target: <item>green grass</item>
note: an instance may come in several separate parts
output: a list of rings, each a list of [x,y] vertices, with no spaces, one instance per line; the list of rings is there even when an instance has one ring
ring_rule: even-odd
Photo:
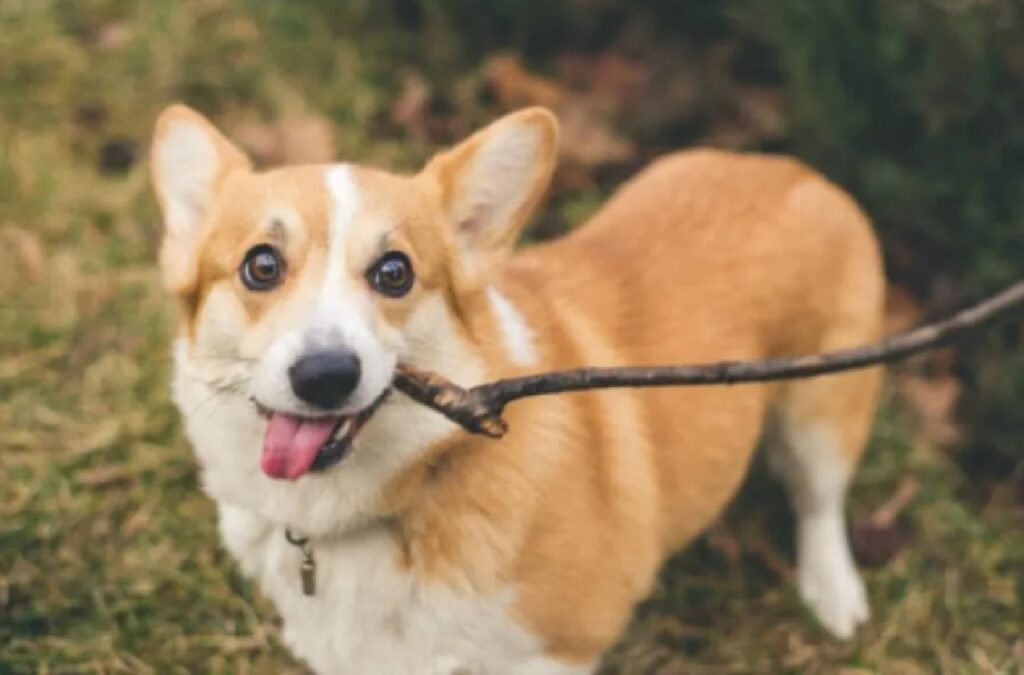
[[[0,5],[0,429],[0,672],[302,672],[278,643],[274,611],[241,576],[218,544],[213,506],[199,492],[195,465],[167,396],[170,310],[153,269],[160,228],[140,156],[157,110],[173,100],[186,99],[224,121],[243,113],[263,120],[299,113],[325,114],[335,126],[337,150],[347,158],[397,167],[412,167],[430,152],[432,142],[406,137],[387,120],[405,67],[418,45],[404,46],[386,32],[361,32],[371,5],[357,2],[325,24],[293,4],[216,0],[177,2],[7,0]],[[963,473],[953,453],[920,437],[908,412],[891,400],[880,415],[870,452],[852,493],[852,519],[863,522],[909,474],[920,480],[920,493],[900,521],[913,535],[886,563],[865,570],[875,618],[855,641],[839,644],[816,626],[785,579],[791,546],[786,509],[777,486],[755,475],[712,538],[704,538],[667,567],[654,594],[608,661],[609,673],[754,672],[1004,673],[1024,670],[1024,535],[1020,502],[1009,480],[977,482]],[[472,62],[455,69],[444,89],[467,123],[481,123],[498,109],[466,91],[477,75]],[[573,222],[594,207],[602,193],[589,189],[557,197],[556,217]],[[725,555],[722,540],[739,542],[741,554]],[[433,56],[449,69],[458,52]],[[99,161],[121,151],[123,164]]]

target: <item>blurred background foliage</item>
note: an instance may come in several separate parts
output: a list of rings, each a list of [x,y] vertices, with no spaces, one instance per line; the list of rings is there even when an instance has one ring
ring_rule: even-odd
[[[152,269],[160,229],[142,161],[154,117],[165,104],[180,99],[207,113],[263,165],[342,158],[412,171],[435,150],[514,107],[540,103],[557,111],[564,128],[561,167],[531,237],[552,237],[585,220],[621,181],[659,153],[694,145],[795,153],[854,193],[878,225],[891,278],[890,327],[895,330],[946,312],[1024,275],[1024,6],[1012,0],[564,0],[152,0],[0,0],[0,422],[10,429],[0,490],[0,605],[12,618],[0,622],[0,643],[10,638],[9,665],[25,670],[49,653],[59,663],[138,671],[165,658],[216,669],[281,669],[271,616],[216,550],[212,511],[197,495],[194,470],[166,398],[166,308]],[[862,558],[880,558],[874,601],[883,618],[914,609],[901,628],[920,633],[894,649],[885,628],[857,648],[839,647],[793,628],[799,605],[777,588],[788,568],[770,553],[786,539],[737,553],[734,538],[749,530],[743,507],[666,573],[665,586],[613,662],[629,672],[674,672],[681,654],[687,669],[825,669],[866,667],[991,671],[1024,663],[1021,630],[1024,503],[1024,334],[1016,323],[897,370],[875,436],[876,451],[857,487],[867,504],[918,489],[917,509],[900,521],[915,533],[914,553],[906,551],[903,529],[878,525],[862,507]],[[678,606],[696,617],[724,612],[725,637],[662,625]],[[760,585],[705,575],[724,560],[768,581]],[[780,608],[768,623],[749,622],[731,601]],[[965,596],[932,588],[949,582],[951,568]],[[775,526],[771,509],[753,528]],[[733,659],[730,642],[747,653]]]

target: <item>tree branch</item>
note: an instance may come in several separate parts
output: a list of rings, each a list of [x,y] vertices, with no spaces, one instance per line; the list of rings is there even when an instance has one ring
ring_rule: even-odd
[[[508,403],[525,397],[602,388],[730,384],[810,377],[897,361],[926,350],[950,343],[1024,306],[1024,281],[1020,281],[999,293],[944,320],[928,324],[870,345],[822,354],[757,361],[728,361],[708,364],[653,367],[612,367],[571,369],[500,380],[465,389],[436,374],[402,366],[396,372],[394,387],[411,398],[439,412],[471,432],[496,438],[506,434],[508,426],[500,416]]]

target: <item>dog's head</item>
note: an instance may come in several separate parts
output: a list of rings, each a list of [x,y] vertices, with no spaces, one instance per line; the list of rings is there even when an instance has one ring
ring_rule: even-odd
[[[207,488],[221,498],[242,502],[284,522],[298,517],[320,531],[366,509],[383,482],[452,429],[437,415],[387,394],[398,362],[438,370],[467,385],[482,376],[483,368],[466,322],[545,189],[554,164],[557,126],[551,113],[533,108],[505,117],[434,159],[417,175],[403,176],[349,165],[297,166],[256,173],[245,156],[197,112],[175,105],[160,115],[152,148],[150,169],[166,226],[160,261],[166,287],[179,299],[181,323],[176,355],[175,397],[203,466]]]

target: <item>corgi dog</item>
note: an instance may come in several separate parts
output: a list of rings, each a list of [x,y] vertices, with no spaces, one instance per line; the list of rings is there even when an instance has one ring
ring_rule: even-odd
[[[151,171],[165,226],[160,262],[163,281],[179,307],[172,394],[198,459],[204,490],[216,501],[223,544],[275,604],[283,620],[283,642],[318,673],[574,675],[593,672],[654,584],[661,564],[712,523],[738,489],[762,434],[795,509],[798,592],[825,629],[846,639],[869,617],[866,593],[853,563],[844,522],[844,492],[869,434],[882,373],[877,368],[790,382],[689,388],[609,389],[520,400],[504,411],[510,431],[499,440],[474,435],[390,388],[398,364],[434,371],[463,386],[529,373],[585,366],[680,364],[800,355],[855,346],[881,337],[884,285],[879,249],[868,221],[849,195],[793,159],[710,150],[683,151],[658,160],[622,187],[589,222],[556,241],[513,250],[521,230],[544,194],[556,162],[558,126],[552,113],[536,107],[509,114],[434,158],[412,176],[343,163],[254,170],[246,156],[200,114],[175,104],[159,116],[151,152]]]

